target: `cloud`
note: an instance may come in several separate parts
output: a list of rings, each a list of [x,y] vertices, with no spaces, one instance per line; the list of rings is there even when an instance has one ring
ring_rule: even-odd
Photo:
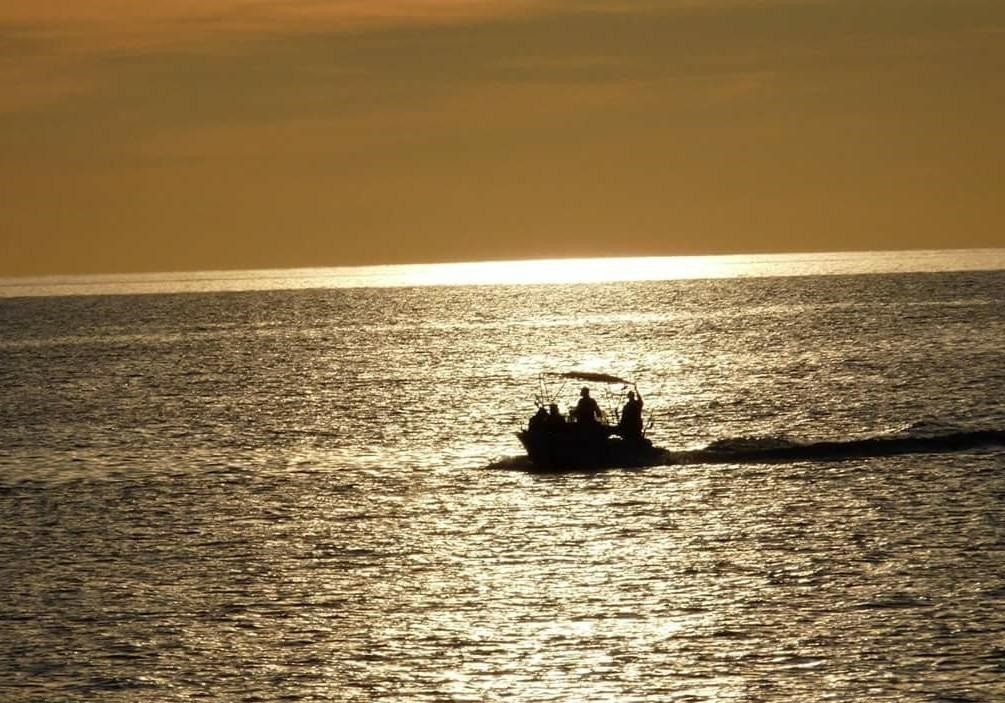
[[[646,87],[622,81],[584,90],[578,88],[501,82],[473,86],[454,95],[441,96],[431,104],[418,101],[407,106],[396,105],[313,118],[279,117],[270,120],[254,119],[223,124],[196,124],[151,135],[137,144],[137,157],[150,163],[216,161],[323,160],[351,159],[378,167],[383,161],[440,158],[439,151],[449,159],[460,144],[473,144],[484,150],[508,151],[514,148],[513,142],[532,140],[534,134],[543,134],[550,143],[582,128],[569,116],[624,109],[626,104],[642,104]]]
[[[1,113],[43,106],[64,97],[82,94],[102,81],[109,64],[165,52],[219,54],[241,51],[244,43],[300,35],[332,35],[417,26],[445,26],[486,21],[544,9],[548,4],[526,0],[142,0],[81,0],[58,4],[0,0],[0,109]]]
[[[65,40],[72,40],[93,48],[136,50],[143,47],[157,48],[190,45],[201,41],[285,33],[347,31],[369,28],[418,24],[444,24],[476,21],[525,12],[532,4],[526,0],[142,0],[78,0],[59,4],[11,2],[0,4],[0,28],[19,28]]]
[[[960,30],[999,32],[1004,20],[1000,0],[765,0],[144,0],[77,0],[61,3],[0,0],[0,112],[24,110],[88,92],[113,78],[118,64],[171,54],[201,55],[208,60],[233,54],[260,54],[259,43],[297,38],[327,37],[333,40],[387,32],[414,46],[419,44],[409,31],[463,28],[476,38],[486,37],[485,27],[503,27],[487,39],[497,48],[499,36],[511,43],[495,61],[499,78],[514,80],[604,81],[618,77],[645,78],[640,72],[750,71],[762,74],[785,62],[790,66],[875,59],[877,54],[908,47],[904,38],[919,37],[931,44],[956,31],[953,48],[960,43]],[[471,71],[459,62],[443,78]],[[417,54],[413,59],[422,65],[427,59]]]

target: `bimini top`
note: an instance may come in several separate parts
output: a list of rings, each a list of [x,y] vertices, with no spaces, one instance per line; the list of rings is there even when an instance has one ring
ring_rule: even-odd
[[[563,378],[602,383],[633,385],[633,382],[624,379],[613,375],[595,372],[575,371],[560,373],[553,374]]]

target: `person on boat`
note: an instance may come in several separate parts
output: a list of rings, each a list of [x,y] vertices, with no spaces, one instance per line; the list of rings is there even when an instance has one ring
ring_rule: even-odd
[[[580,398],[576,406],[571,413],[577,423],[586,426],[599,425],[602,415],[598,403],[590,396],[588,387],[582,387],[580,394]]]
[[[534,432],[545,430],[549,422],[549,414],[542,405],[530,420],[528,426],[529,431]]]
[[[557,404],[551,403],[548,407],[548,412],[546,421],[544,426],[548,431],[555,432],[563,431],[567,427],[566,419],[561,413]]]
[[[637,440],[643,438],[643,421],[642,416],[643,400],[640,393],[629,391],[627,397],[627,401],[622,410],[618,426],[618,434],[626,440]]]

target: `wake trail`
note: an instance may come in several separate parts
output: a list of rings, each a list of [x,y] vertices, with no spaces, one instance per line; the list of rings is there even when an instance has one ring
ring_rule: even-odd
[[[941,454],[985,450],[1005,450],[1005,430],[992,429],[962,430],[917,433],[918,425],[907,429],[904,433],[849,439],[805,442],[779,437],[733,438],[718,440],[703,448],[690,450],[673,450],[661,449],[645,466],[712,464],[736,464],[783,463],[801,461],[832,462],[903,455]],[[537,469],[526,455],[501,458],[485,468],[496,469],[533,471]]]

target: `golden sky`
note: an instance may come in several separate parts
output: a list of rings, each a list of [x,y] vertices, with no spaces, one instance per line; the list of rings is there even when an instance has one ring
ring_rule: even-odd
[[[253,268],[552,257],[1005,246],[1005,3],[1000,0],[142,0],[0,0],[0,275]]]

